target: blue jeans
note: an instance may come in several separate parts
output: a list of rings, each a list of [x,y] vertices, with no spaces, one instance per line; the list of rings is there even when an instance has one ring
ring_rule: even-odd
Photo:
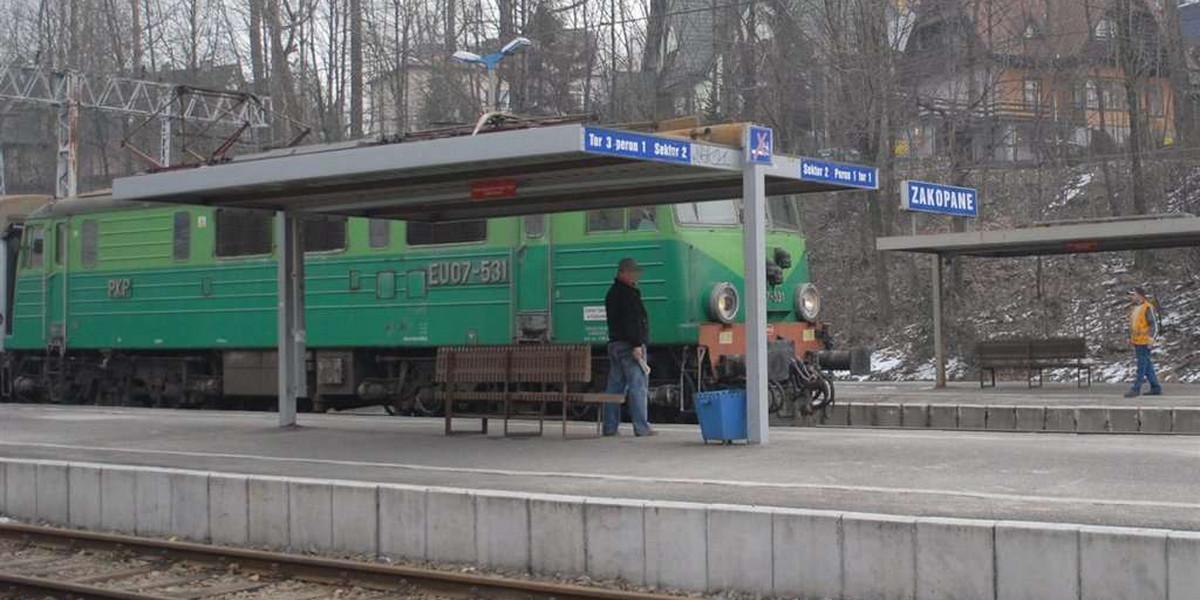
[[[607,349],[610,363],[606,393],[615,394],[625,394],[635,434],[643,435],[649,432],[651,427],[648,421],[648,377],[633,355],[633,346],[624,342],[610,342]],[[613,404],[603,404],[604,415],[603,432],[607,435],[617,434],[621,417],[621,405]]]
[[[1156,374],[1154,366],[1151,360],[1151,356],[1150,347],[1146,345],[1134,345],[1137,361],[1137,375],[1132,388],[1133,391],[1140,393],[1142,387],[1143,381],[1147,381],[1150,385],[1153,392],[1161,392],[1161,386]]]

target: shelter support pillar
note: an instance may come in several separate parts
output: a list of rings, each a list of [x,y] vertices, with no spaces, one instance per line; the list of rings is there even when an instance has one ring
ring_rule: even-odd
[[[306,373],[305,369],[306,341],[304,295],[304,260],[303,223],[294,213],[278,212],[276,220],[276,238],[279,252],[277,281],[278,289],[278,405],[279,423],[282,428],[296,425],[297,398],[306,396]]]
[[[942,258],[940,254],[934,253],[932,257],[932,309],[936,375],[935,388],[946,388],[946,361],[943,336],[943,312],[942,303],[943,295],[942,291],[943,273]]]
[[[765,233],[766,208],[764,167],[747,160],[743,175],[744,225],[744,262],[746,306],[745,317],[746,346],[747,431],[749,443],[766,445],[768,441],[769,390],[767,377],[766,266]]]

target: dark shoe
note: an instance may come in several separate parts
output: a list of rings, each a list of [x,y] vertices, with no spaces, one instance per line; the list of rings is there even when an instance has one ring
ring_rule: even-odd
[[[1163,392],[1161,388],[1157,388],[1159,389],[1152,389],[1145,395],[1150,396],[1159,396],[1163,395]]]
[[[1138,390],[1129,390],[1131,391],[1127,391],[1124,395],[1125,398],[1132,398],[1137,397],[1141,395],[1141,392]]]
[[[643,433],[635,434],[639,437],[643,437],[656,436],[658,435],[658,431],[654,429],[651,429]]]
[[[602,435],[604,437],[614,437],[618,436],[619,432],[603,432]]]

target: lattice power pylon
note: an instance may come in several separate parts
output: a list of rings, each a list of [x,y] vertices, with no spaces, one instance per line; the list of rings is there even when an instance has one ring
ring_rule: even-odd
[[[0,66],[0,99],[33,103],[57,107],[57,166],[56,197],[69,197],[77,194],[78,115],[80,108],[159,120],[161,125],[160,158],[156,161],[133,149],[140,156],[162,168],[170,165],[172,121],[197,122],[207,125],[226,123],[238,126],[238,133],[222,146],[222,154],[246,129],[267,127],[270,123],[270,99],[240,92],[208,90],[194,87],[120,77],[97,77],[71,71],[55,71],[42,67]],[[4,176],[0,172],[0,186]]]

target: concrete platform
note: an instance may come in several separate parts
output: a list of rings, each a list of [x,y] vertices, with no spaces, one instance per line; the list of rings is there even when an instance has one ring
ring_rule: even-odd
[[[1185,407],[1200,407],[1200,385],[1184,384],[1166,384],[1162,396],[1141,396],[1134,399],[1124,399],[1124,394],[1129,388],[1128,384],[1097,384],[1081,388],[1073,383],[1047,383],[1041,388],[1030,388],[1022,381],[998,381],[997,387],[981,389],[978,382],[951,382],[946,388],[936,389],[931,382],[858,382],[840,381],[835,383],[837,402],[955,405],[1095,406]]]
[[[1200,501],[1196,501],[1194,474],[1200,450],[1194,438],[1177,436],[1081,436],[1072,434],[775,428],[769,447],[703,446],[695,426],[663,426],[659,437],[563,440],[555,435],[524,440],[474,436],[443,437],[438,420],[344,415],[301,415],[299,430],[277,430],[274,414],[11,405],[0,405],[0,458],[80,461],[268,476],[246,490],[264,509],[249,513],[249,531],[280,538],[291,528],[285,516],[293,493],[323,506],[366,502],[350,494],[329,496],[323,487],[302,486],[293,488],[269,478],[278,476],[610,498],[851,511],[902,516],[1042,521],[1200,531]],[[136,516],[136,526],[150,532],[176,526],[199,532],[204,526],[188,514],[167,514],[152,510],[173,499],[173,483],[145,474],[135,499],[148,509],[129,516],[117,506],[102,505],[100,521],[123,522]],[[22,481],[68,481],[64,473],[14,467],[9,473],[5,496],[9,505],[60,516],[68,507],[36,501]],[[381,523],[379,544],[423,544],[394,535]],[[482,513],[508,510],[501,500],[461,508]],[[321,532],[296,532],[316,546],[331,541]],[[604,528],[621,521],[606,512],[589,525]],[[242,534],[218,529],[224,523],[211,523],[211,536],[235,537]],[[543,553],[568,561],[550,549],[528,548],[531,556]],[[458,550],[433,547],[431,551],[453,557]],[[484,540],[476,555],[495,554]],[[101,490],[121,482],[100,478]],[[354,541],[333,539],[334,545],[350,545]],[[80,519],[95,520],[92,513],[80,513]],[[621,571],[614,562],[603,569]],[[552,519],[554,504],[544,506]]]

